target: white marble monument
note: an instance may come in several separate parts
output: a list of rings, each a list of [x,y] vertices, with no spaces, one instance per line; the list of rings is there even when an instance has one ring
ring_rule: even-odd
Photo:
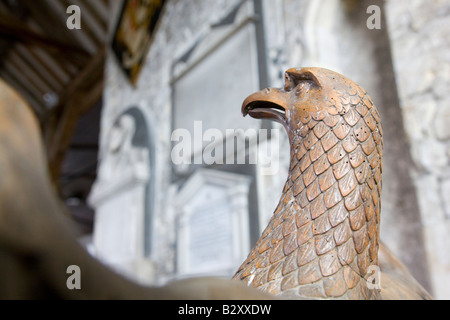
[[[250,248],[249,230],[248,197],[250,178],[243,175],[207,169],[202,169],[195,172],[183,186],[176,196],[174,205],[177,213],[177,239],[176,243],[177,259],[177,278],[208,275],[215,276],[231,277],[241,263],[246,257]]]
[[[93,238],[94,255],[100,260],[119,272],[139,281],[147,282],[151,281],[151,263],[145,258],[144,243],[145,208],[147,187],[150,178],[149,149],[144,147],[137,147],[132,144],[132,139],[136,130],[135,120],[130,114],[122,114],[111,129],[109,135],[109,142],[100,165],[97,181],[93,185],[89,199],[89,203],[96,211]]]

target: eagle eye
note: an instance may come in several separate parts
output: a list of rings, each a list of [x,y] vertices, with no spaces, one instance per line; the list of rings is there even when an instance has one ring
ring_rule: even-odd
[[[297,88],[297,91],[301,91],[306,88],[316,87],[320,86],[319,85],[316,78],[309,72],[305,72],[300,74],[292,73],[288,73],[288,71],[285,75],[285,91],[290,91],[294,89],[295,88]]]

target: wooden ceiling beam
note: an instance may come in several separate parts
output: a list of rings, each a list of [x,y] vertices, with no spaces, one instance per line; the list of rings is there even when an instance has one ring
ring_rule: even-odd
[[[42,62],[37,60],[36,56],[26,47],[20,44],[16,45],[17,52],[26,63],[42,78],[54,92],[59,92],[62,88],[62,84],[50,73],[48,69],[46,69]]]
[[[85,67],[73,80],[70,85],[60,97],[60,105],[55,110],[53,116],[53,124],[54,128],[47,128],[52,131],[48,141],[47,149],[48,151],[49,171],[56,187],[62,163],[69,146],[79,117],[87,111],[101,99],[103,92],[103,74],[105,54],[106,50],[102,48],[94,55]],[[88,86],[91,81],[95,85]],[[52,121],[48,123],[52,126]]]
[[[100,48],[99,48],[95,55],[92,56],[90,60],[85,66],[71,82],[70,86],[65,94],[66,96],[70,96],[77,88],[81,86],[85,83],[87,78],[93,74],[94,72],[98,72],[104,70],[104,65],[106,50],[106,46],[104,45]]]
[[[66,153],[70,146],[70,143],[78,121],[81,115],[87,111],[101,99],[103,91],[103,81],[98,81],[98,82],[93,89],[86,92],[77,91],[77,97],[70,101],[69,100],[57,124],[48,152],[49,168],[50,174],[55,185],[56,186],[63,161]]]
[[[106,49],[107,32],[109,11],[102,10],[109,7],[109,2],[102,0],[94,4],[76,0],[74,4],[83,5],[83,31],[71,31],[65,28],[67,16],[66,9],[70,1],[53,0],[23,1],[26,14],[21,20],[13,12],[0,8],[0,38],[18,45],[7,50],[8,60],[0,71],[19,87],[27,91],[23,96],[29,100],[40,120],[46,146],[49,169],[55,188],[59,191],[59,181],[61,168],[73,137],[79,118],[101,100],[103,92],[103,74]],[[59,96],[58,104],[52,108],[46,108],[42,94],[52,90]],[[99,8],[102,12],[96,12]]]
[[[71,0],[70,3],[73,4],[78,5],[83,13],[83,27],[87,27],[88,30],[91,31],[92,35],[91,37],[95,40],[96,43],[104,43],[106,38],[106,27],[103,27],[100,21],[96,17],[93,13],[91,9],[87,4],[87,3],[96,1],[89,1]]]
[[[0,12],[0,36],[15,41],[20,41],[28,44],[35,45],[47,48],[47,49],[56,51],[60,53],[68,54],[75,54],[88,57],[89,53],[79,46],[75,46],[68,43],[65,43],[37,33],[24,25],[22,21],[19,21],[10,15]]]
[[[54,72],[58,72],[59,76],[63,76],[65,81],[60,81],[65,84],[74,76],[75,76],[80,68],[75,65],[74,59],[70,60],[70,56],[66,56],[51,50],[45,50],[45,48],[34,46],[28,46],[29,49],[34,51],[38,54],[41,59],[45,60]],[[83,62],[81,65],[83,66],[89,58],[90,57],[78,59],[75,60],[82,60]]]
[[[57,61],[54,60],[50,54],[40,48],[30,48],[31,53],[34,55],[39,62],[41,64],[48,70],[47,72],[53,76],[62,86],[69,82],[70,78],[69,72],[60,67]]]
[[[16,67],[19,73],[20,73],[25,77],[38,89],[41,94],[41,98],[45,93],[52,91],[51,86],[43,80],[39,73],[34,70],[27,60],[22,58],[19,54],[13,54],[15,55],[10,54],[9,59],[9,63]]]
[[[85,1],[86,6],[90,7],[92,12],[96,19],[101,25],[104,30],[108,30],[109,13],[109,5],[105,5],[102,1]]]
[[[100,145],[96,144],[78,143],[71,143],[69,147],[71,151],[91,152],[95,151],[96,153]]]
[[[54,0],[50,1],[43,1],[43,6],[47,2],[48,4],[47,9],[51,16],[55,18],[62,27],[67,35],[74,39],[79,46],[84,48],[90,55],[94,55],[96,52],[98,44],[93,41],[87,34],[86,30],[83,32],[73,32],[69,31],[66,27],[66,20],[68,16],[66,12],[67,6],[65,6],[63,2],[59,0]],[[83,24],[83,18],[82,20],[82,26]],[[81,29],[83,31],[83,25]]]
[[[17,80],[16,77],[6,70],[2,70],[1,72],[0,70],[0,77],[2,78],[19,92],[27,101],[31,106],[36,115],[39,119],[41,119],[43,115],[39,110],[44,110],[44,105],[43,107],[42,102],[37,101],[33,94],[27,90],[27,87],[22,86],[20,80]]]
[[[8,73],[10,77],[14,79],[18,86],[17,88],[21,88],[23,89],[18,91],[22,92],[27,91],[35,100],[41,102],[35,105],[35,112],[40,119],[45,116],[47,110],[44,106],[42,98],[42,92],[27,78],[11,63],[5,65],[3,69],[4,72]]]

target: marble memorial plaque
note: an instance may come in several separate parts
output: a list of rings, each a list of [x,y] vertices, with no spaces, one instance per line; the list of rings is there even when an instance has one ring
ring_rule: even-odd
[[[179,215],[177,229],[177,255],[178,277],[201,275],[209,275],[230,277],[248,252],[249,246],[248,207],[248,195],[249,179],[245,176],[212,170],[203,169],[196,172],[186,183],[177,196],[176,203],[176,209]]]
[[[213,207],[209,207],[202,209],[197,209],[194,215],[193,213],[188,222],[190,226],[189,231],[189,243],[188,270],[198,273],[205,273],[213,269],[220,269],[229,264],[232,257],[232,225],[230,213],[231,208],[227,203]]]
[[[251,129],[259,128],[261,123],[254,119],[243,119],[240,109],[242,102],[249,93],[258,89],[258,75],[254,25],[252,23],[248,23],[204,57],[174,83],[174,129],[187,129],[193,136],[198,134],[194,129],[194,121],[202,121],[202,134],[209,129],[219,129],[225,138],[227,129]],[[199,147],[204,148],[210,141],[203,141],[202,145],[194,146],[193,154],[199,152]],[[192,137],[201,139],[202,137]]]

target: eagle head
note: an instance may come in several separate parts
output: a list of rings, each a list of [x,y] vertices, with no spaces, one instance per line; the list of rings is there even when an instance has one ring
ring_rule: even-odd
[[[307,123],[312,119],[318,121],[329,115],[345,114],[351,107],[357,105],[364,97],[366,92],[353,81],[336,72],[322,68],[313,67],[309,68],[291,68],[285,72],[285,84],[284,88],[267,88],[261,91],[255,93],[246,98],[242,106],[242,112],[245,117],[248,113],[252,118],[265,118],[273,120],[283,124],[291,138],[301,129],[302,125]]]

